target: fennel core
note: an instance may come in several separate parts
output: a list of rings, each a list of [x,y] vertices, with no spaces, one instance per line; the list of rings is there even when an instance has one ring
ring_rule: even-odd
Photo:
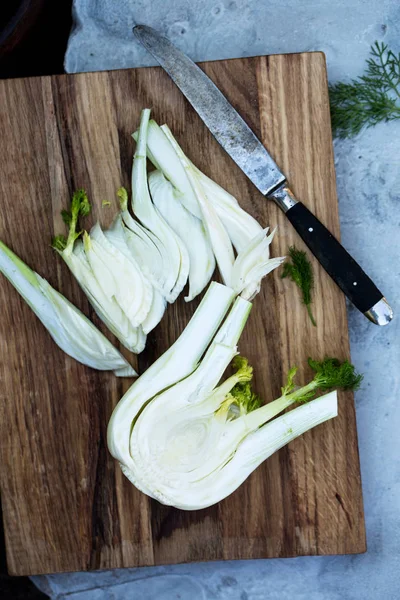
[[[301,292],[303,304],[306,306],[308,314],[313,325],[316,326],[316,322],[311,309],[311,303],[312,301],[311,294],[314,284],[314,276],[311,263],[309,261],[305,252],[297,249],[294,245],[289,248],[289,254],[292,262],[285,262],[284,265],[281,277],[282,279],[288,277],[297,285]]]

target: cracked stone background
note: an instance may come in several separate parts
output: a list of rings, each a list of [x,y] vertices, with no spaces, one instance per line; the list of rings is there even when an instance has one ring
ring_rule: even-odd
[[[363,388],[356,394],[357,416],[368,544],[368,551],[365,555],[208,563],[84,573],[62,574],[33,578],[38,587],[57,600],[171,600],[176,598],[195,600],[398,600],[400,596],[400,458],[399,443],[400,419],[399,402],[400,332],[399,317],[386,328],[375,327],[349,305],[348,310],[352,357],[359,370],[365,373]],[[151,25],[169,36],[173,42],[198,61],[265,54],[320,50],[326,52],[330,82],[354,77],[361,73],[371,44],[377,39],[387,42],[396,51],[400,50],[400,6],[397,0],[288,0],[252,1],[248,0],[74,0],[75,27],[72,32],[65,60],[66,71],[71,72],[124,68],[155,64],[153,60],[132,38],[131,29],[136,22]],[[391,122],[366,131],[353,140],[335,141],[335,158],[343,243],[365,268],[390,300],[396,312],[400,310],[398,295],[400,284],[400,122]]]

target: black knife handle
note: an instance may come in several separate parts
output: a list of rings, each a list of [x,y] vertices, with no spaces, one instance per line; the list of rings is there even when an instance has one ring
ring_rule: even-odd
[[[354,305],[372,321],[377,324],[382,325],[387,324],[393,317],[392,311],[380,291],[360,266],[330,232],[308,209],[305,205],[295,199],[286,186],[286,195],[283,202],[282,189],[271,196],[284,211],[287,217],[301,237],[327,272]]]

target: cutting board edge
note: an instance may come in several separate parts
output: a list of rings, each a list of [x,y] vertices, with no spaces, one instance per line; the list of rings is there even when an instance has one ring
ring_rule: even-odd
[[[156,63],[153,65],[142,65],[134,67],[130,67],[111,69],[106,69],[99,71],[86,71],[68,72],[49,75],[34,75],[27,77],[12,77],[5,79],[0,79],[0,85],[4,82],[10,81],[44,79],[62,78],[76,77],[88,75],[94,75],[100,73],[112,73],[152,69],[163,69]],[[267,57],[284,56],[310,55],[319,54],[323,56],[326,65],[326,55],[324,51],[320,50],[313,50],[311,51],[280,53],[279,52],[263,55],[254,55],[239,57],[219,58],[211,60],[206,60],[196,61],[196,64],[200,66],[205,65],[210,65],[218,63],[226,63],[250,59],[255,59]]]

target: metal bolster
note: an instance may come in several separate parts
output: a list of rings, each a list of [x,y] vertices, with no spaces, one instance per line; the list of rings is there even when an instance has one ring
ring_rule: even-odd
[[[275,202],[284,213],[286,213],[294,206],[298,203],[293,193],[290,189],[286,183],[285,183],[279,187],[275,190],[269,193],[267,197]]]

